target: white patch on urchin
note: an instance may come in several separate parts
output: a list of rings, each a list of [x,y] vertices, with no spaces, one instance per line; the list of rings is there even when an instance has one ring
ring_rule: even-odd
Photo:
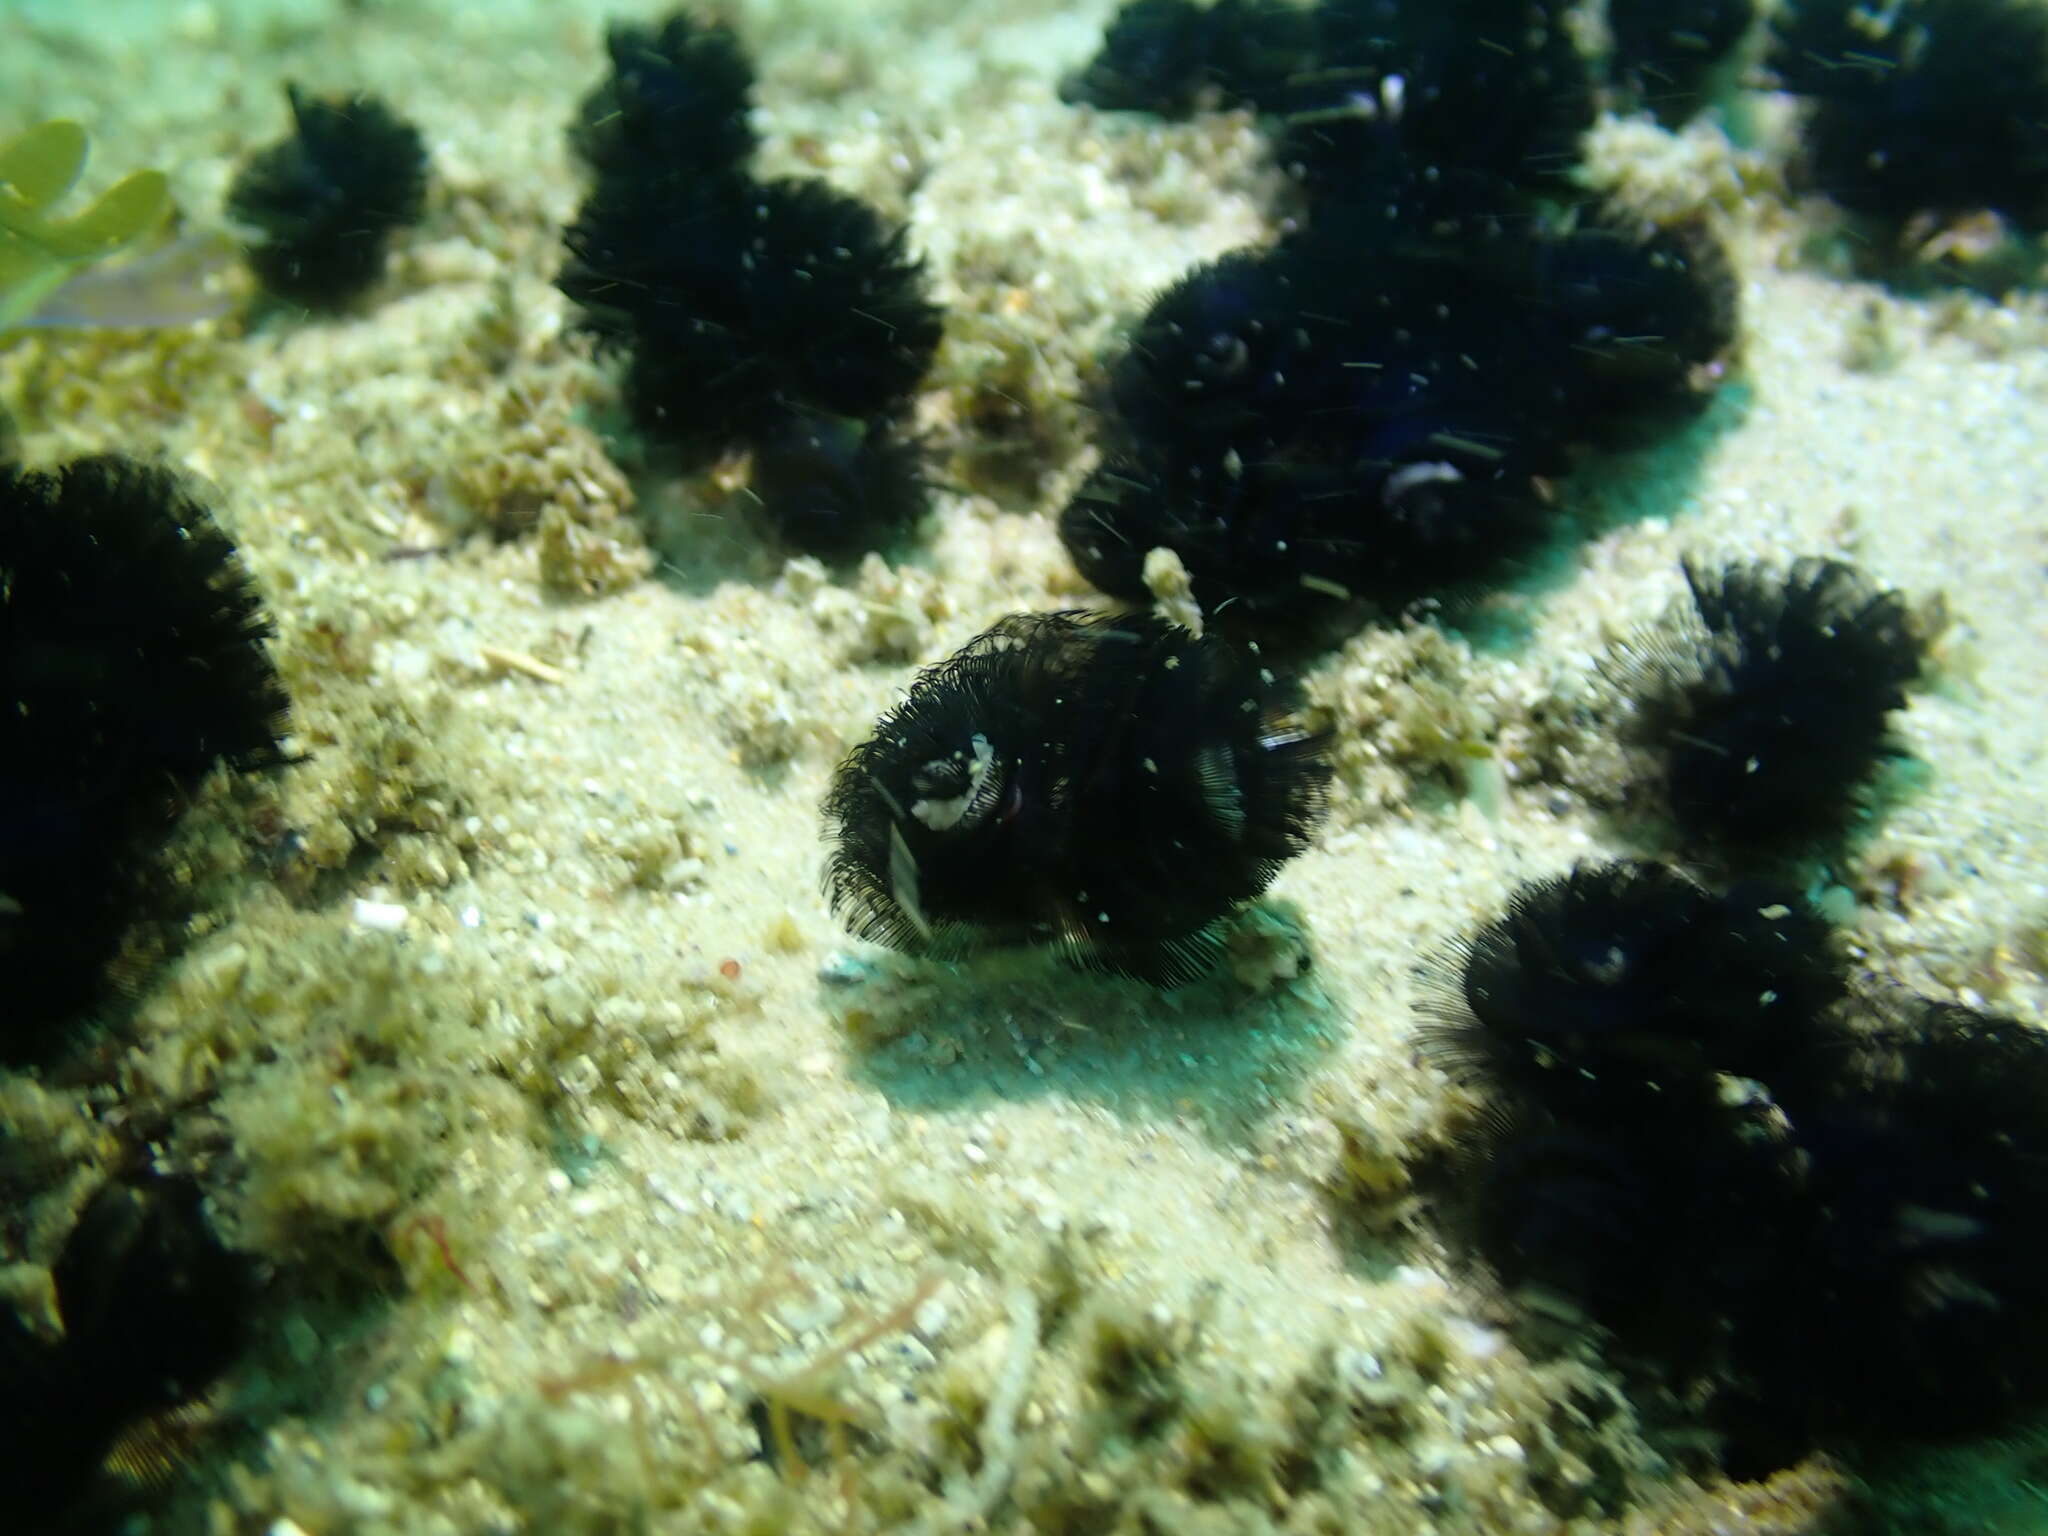
[[[985,736],[977,733],[971,739],[973,759],[969,765],[967,782],[960,794],[944,799],[919,799],[910,806],[911,815],[932,831],[946,831],[957,825],[973,803],[994,761],[993,749]]]

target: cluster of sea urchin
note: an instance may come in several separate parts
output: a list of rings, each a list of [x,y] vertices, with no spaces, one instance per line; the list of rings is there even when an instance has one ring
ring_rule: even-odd
[[[1487,1098],[1461,1165],[1453,1221],[1509,1288],[1606,1328],[1629,1361],[1707,1395],[1730,1473],[1759,1476],[1830,1440],[1919,1436],[1987,1425],[2048,1399],[2048,1262],[2034,1237],[2048,1218],[2048,1034],[1955,1006],[1854,994],[1825,925],[1793,893],[1748,886],[1713,895],[1664,865],[1622,862],[1524,888],[1441,968],[1423,1036],[1428,1055]]]
[[[1053,943],[1080,966],[1170,984],[1194,978],[1214,961],[1219,920],[1266,889],[1282,862],[1302,850],[1319,814],[1327,771],[1321,738],[1301,723],[1291,688],[1229,646],[1151,618],[1062,612],[1005,619],[914,682],[907,697],[840,766],[825,806],[831,852],[826,885],[834,908],[858,935],[916,953],[953,956],[985,944]]]
[[[1719,242],[1703,222],[1656,229],[1605,207],[1556,207],[1594,109],[1593,77],[1559,6],[1548,0],[1326,0],[1283,27],[1262,7],[1129,6],[1117,18],[1102,54],[1068,89],[1082,99],[1169,107],[1203,93],[1249,102],[1278,124],[1280,160],[1311,194],[1307,223],[1270,250],[1237,253],[1198,269],[1159,297],[1110,368],[1102,415],[1102,464],[1064,511],[1061,534],[1083,575],[1108,593],[1141,600],[1149,551],[1172,550],[1204,608],[1314,632],[1360,599],[1396,607],[1496,578],[1559,526],[1552,490],[1582,444],[1633,436],[1707,396],[1736,340],[1736,289]]]
[[[826,555],[856,554],[900,532],[925,509],[928,488],[907,408],[941,336],[941,312],[926,297],[921,264],[908,254],[906,234],[864,203],[814,180],[753,180],[744,163],[755,142],[745,119],[753,73],[728,29],[677,14],[653,29],[620,24],[609,35],[613,74],[584,101],[571,141],[595,173],[595,186],[565,236],[569,257],[557,281],[601,346],[627,352],[626,404],[639,427],[695,468],[728,449],[745,448],[754,460],[753,490],[780,534],[796,547]]]
[[[1557,527],[1551,483],[1571,469],[1574,444],[1626,436],[1704,398],[1734,337],[1734,286],[1717,245],[1702,229],[1654,230],[1595,216],[1569,230],[1469,242],[1380,236],[1375,214],[1361,227],[1335,206],[1271,251],[1233,254],[1196,271],[1156,300],[1111,368],[1102,419],[1103,461],[1062,514],[1061,535],[1083,575],[1113,596],[1143,599],[1147,552],[1162,546],[1177,554],[1203,607],[1293,627],[1359,598],[1395,607],[1493,576]]]
[[[1606,1328],[1629,1361],[1704,1396],[1730,1474],[1761,1476],[1821,1443],[1978,1427],[2048,1398],[2048,1328],[2026,1324],[1996,1342],[1995,1318],[2040,1315],[2048,1268],[2025,1238],[2048,1214],[2048,1035],[1960,1008],[1856,993],[1825,926],[1792,888],[1748,883],[1714,894],[1662,864],[1621,862],[1525,888],[1442,967],[1423,1036],[1428,1055],[1487,1099],[1461,1171],[1455,1219],[1505,1285]],[[1793,867],[1801,856],[1835,850],[1891,743],[1887,720],[1921,667],[1925,643],[1905,602],[1837,561],[1811,559],[1782,572],[1741,564],[1711,575],[1688,563],[1689,602],[1673,621],[1624,646],[1607,668],[1635,708],[1624,730],[1654,757],[1658,800],[1689,852],[1736,871]],[[1875,1339],[1889,1363],[1873,1369],[1866,1341]]]
[[[1603,68],[1616,104],[1649,106],[1667,124],[1682,121],[1706,101],[1757,20],[1756,0],[1610,0],[1603,10],[1610,57],[1588,57],[1580,41],[1598,32],[1599,5],[1569,7],[1546,0],[1270,0],[1131,0],[1116,13],[1093,60],[1062,83],[1062,99],[1114,110],[1142,110],[1174,118],[1201,110],[1246,106],[1277,121],[1302,159],[1282,153],[1313,182],[1346,181],[1400,135],[1418,158],[1463,170],[1484,163],[1509,183],[1554,182],[1576,156],[1576,139],[1593,122]],[[1363,162],[1353,150],[1375,146]]]
[[[1308,9],[1277,0],[1227,0],[1205,8],[1188,0],[1133,0],[1114,17],[1097,57],[1062,86],[1066,99],[1114,109],[1143,109],[1174,117],[1202,107],[1247,105],[1277,126],[1281,163],[1314,192],[1355,202],[1381,202],[1398,187],[1414,215],[1426,201],[1476,177],[1486,177],[1495,192],[1556,185],[1576,157],[1576,141],[1594,118],[1594,79],[1557,0],[1326,0]]]

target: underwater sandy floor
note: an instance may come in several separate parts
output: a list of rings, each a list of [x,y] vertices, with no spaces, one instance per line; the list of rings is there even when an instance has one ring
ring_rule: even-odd
[[[233,320],[157,332],[34,332],[0,347],[0,393],[35,464],[103,448],[163,455],[205,477],[273,608],[304,762],[263,783],[217,783],[173,850],[197,916],[136,1010],[133,1047],[0,1085],[0,1115],[59,1172],[0,1262],[46,1264],[128,1124],[161,1124],[159,1163],[198,1171],[226,1235],[277,1268],[264,1342],[220,1402],[221,1429],[151,1529],[338,1533],[963,1530],[1468,1532],[1806,1530],[1834,1482],[1818,1464],[1754,1489],[1704,1483],[1646,1432],[1583,1347],[1535,1361],[1504,1329],[1511,1316],[1418,1218],[1404,1165],[1443,1144],[1460,1106],[1410,1051],[1418,963],[1496,908],[1515,884],[1629,848],[1602,812],[1603,754],[1564,722],[1604,649],[1674,601],[1682,556],[1838,554],[1951,616],[1938,684],[1916,695],[1901,730],[1925,771],[1830,894],[1873,976],[2048,1023],[2048,524],[2038,487],[2048,423],[2048,317],[1961,298],[1908,302],[1804,266],[1768,160],[1705,149],[1744,274],[1746,349],[1734,383],[1678,442],[1593,468],[1571,490],[1605,533],[1492,605],[1482,646],[1426,625],[1367,630],[1313,666],[1310,689],[1344,737],[1329,825],[1236,933],[1229,975],[1167,995],[1021,956],[951,971],[845,940],[820,900],[818,804],[832,767],[915,673],[1006,612],[1089,602],[1050,524],[1087,462],[1086,386],[1122,321],[1193,261],[1263,237],[1278,194],[1252,126],[1236,116],[1171,126],[1062,107],[1053,85],[1097,43],[1109,2],[726,6],[760,67],[761,171],[816,173],[908,220],[950,315],[922,409],[949,487],[918,556],[843,572],[771,555],[740,496],[646,474],[630,458],[608,374],[565,329],[556,239],[581,194],[562,128],[603,67],[599,3],[163,4],[0,10],[0,130],[71,115],[94,133],[96,184],[157,164],[193,224],[214,222],[235,163],[283,130],[282,82],[376,90],[423,126],[435,161],[432,205],[372,307],[341,321]]]

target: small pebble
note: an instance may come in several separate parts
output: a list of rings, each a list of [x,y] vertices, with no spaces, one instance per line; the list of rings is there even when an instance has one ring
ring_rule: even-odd
[[[867,979],[874,973],[871,963],[835,950],[826,956],[817,973],[818,979],[823,983],[834,986],[851,986]]]
[[[353,919],[357,926],[375,931],[396,932],[404,927],[408,919],[408,911],[402,904],[358,899],[353,904]]]

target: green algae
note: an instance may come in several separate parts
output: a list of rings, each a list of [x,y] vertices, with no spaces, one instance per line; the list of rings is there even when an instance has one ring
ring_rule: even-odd
[[[30,317],[48,296],[79,271],[131,245],[161,226],[170,208],[168,185],[161,171],[138,171],[123,178],[79,213],[65,217],[52,212],[75,186],[90,151],[84,127],[66,119],[41,123],[0,147],[0,332]]]

